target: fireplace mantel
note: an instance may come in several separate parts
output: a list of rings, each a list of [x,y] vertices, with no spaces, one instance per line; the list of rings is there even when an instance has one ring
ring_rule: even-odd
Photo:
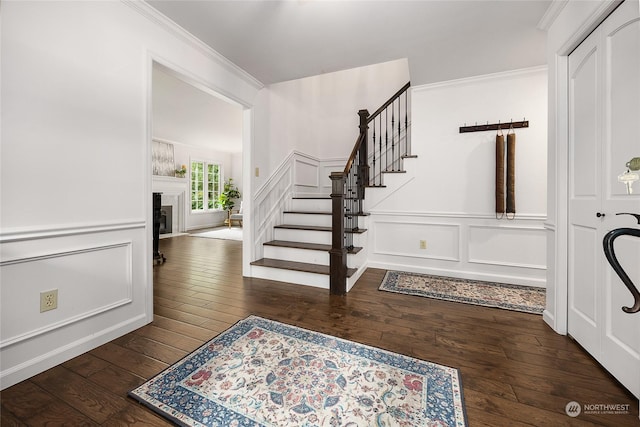
[[[172,206],[173,213],[172,226],[173,234],[182,233],[186,232],[186,224],[188,201],[189,181],[187,177],[183,178],[153,175],[152,178],[152,192],[157,193],[162,193],[161,197],[163,206]]]

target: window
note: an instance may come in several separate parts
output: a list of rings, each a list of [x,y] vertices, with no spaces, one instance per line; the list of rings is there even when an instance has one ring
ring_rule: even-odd
[[[192,211],[198,211],[215,210],[219,209],[219,203],[218,198],[221,191],[221,179],[220,175],[221,169],[220,165],[216,164],[199,161],[192,161],[191,166],[191,207]]]

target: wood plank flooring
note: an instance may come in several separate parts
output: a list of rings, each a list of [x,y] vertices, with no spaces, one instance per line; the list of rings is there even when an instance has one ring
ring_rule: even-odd
[[[121,425],[159,426],[171,424],[126,396],[128,392],[239,320],[252,314],[435,362],[460,368],[469,426],[638,426],[638,402],[569,338],[555,334],[542,320],[540,316],[377,291],[384,274],[384,270],[368,269],[347,297],[330,297],[327,290],[241,277],[241,242],[184,236],[161,240],[161,250],[167,258],[167,263],[154,267],[154,322],[146,326],[1,392],[1,426],[44,425]],[[586,415],[570,418],[565,413],[565,406],[570,400],[585,404],[630,404],[630,415]]]

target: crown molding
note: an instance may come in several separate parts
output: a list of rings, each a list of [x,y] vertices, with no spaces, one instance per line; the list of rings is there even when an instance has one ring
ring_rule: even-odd
[[[568,2],[568,0],[553,0],[540,20],[537,25],[537,28],[544,31],[548,31]]]
[[[147,3],[143,0],[122,0],[120,1],[147,19],[170,33],[179,39],[185,42],[254,88],[259,90],[265,87],[263,83],[219,53],[191,33]]]
[[[418,86],[412,86],[411,91],[413,93],[436,88],[461,85],[506,78],[513,77],[543,73],[547,73],[548,69],[547,65],[542,65],[533,67],[487,74],[451,80],[426,84]]]

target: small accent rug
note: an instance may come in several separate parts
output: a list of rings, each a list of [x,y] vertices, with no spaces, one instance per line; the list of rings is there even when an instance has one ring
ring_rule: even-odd
[[[233,228],[225,227],[220,228],[204,232],[190,234],[191,236],[196,237],[213,238],[217,239],[234,240],[243,241],[243,229],[238,227],[231,227]]]
[[[225,331],[180,361],[128,394],[179,425],[194,426],[419,426],[467,426],[458,369],[432,363],[254,316],[250,316]]]
[[[414,273],[392,271],[388,271],[385,276],[379,289],[385,291],[426,297],[444,300],[524,312],[538,314],[542,313],[545,307],[546,295],[546,289],[542,288],[451,278]]]

